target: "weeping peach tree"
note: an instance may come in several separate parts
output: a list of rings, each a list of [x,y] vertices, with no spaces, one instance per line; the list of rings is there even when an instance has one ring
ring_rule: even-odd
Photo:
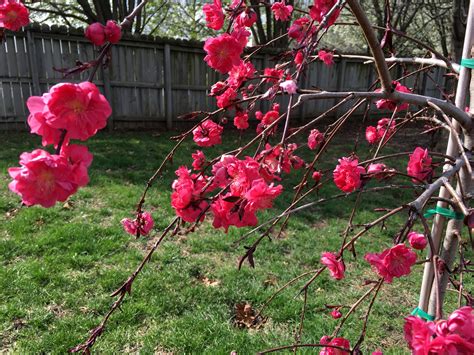
[[[416,42],[432,53],[430,58],[385,57],[383,49],[393,35],[409,36],[394,29],[389,20],[381,43],[358,0],[316,0],[309,8],[297,9],[283,0],[269,3],[234,0],[228,5],[216,0],[203,7],[207,26],[217,32],[204,42],[206,64],[226,77],[210,87],[210,95],[216,99],[218,110],[189,113],[188,118],[196,122],[192,128],[175,137],[176,144],[148,181],[142,195],[138,195],[135,216],[121,220],[125,231],[136,237],[147,235],[154,237],[154,243],[134,272],[111,295],[116,298],[98,326],[92,329],[87,339],[70,351],[88,353],[106,328],[107,323],[131,291],[133,283],[159,246],[167,239],[180,233],[199,233],[199,226],[207,219],[217,229],[250,227],[240,241],[250,242],[239,261],[239,268],[247,263],[254,268],[260,245],[277,232],[285,228],[292,215],[310,207],[355,195],[356,200],[338,249],[322,252],[318,270],[297,276],[275,292],[252,319],[257,322],[274,298],[292,284],[304,279],[302,312],[294,343],[260,351],[266,353],[288,349],[315,348],[322,354],[360,354],[372,308],[382,289],[409,274],[416,263],[425,264],[419,306],[405,320],[403,332],[409,348],[414,354],[474,354],[474,318],[471,293],[463,285],[463,275],[471,272],[469,261],[464,257],[474,220],[469,203],[471,195],[473,133],[471,113],[474,109],[474,91],[469,105],[467,99],[470,82],[471,55],[474,2],[470,5],[462,64],[454,64],[435,50]],[[30,97],[27,102],[30,113],[28,121],[32,133],[40,135],[44,146],[54,146],[54,152],[38,149],[20,154],[20,167],[10,168],[10,189],[20,196],[25,206],[40,205],[46,208],[65,200],[88,182],[88,170],[93,158],[86,145],[77,145],[75,141],[86,141],[105,125],[113,109],[94,84],[97,69],[108,64],[110,50],[148,2],[144,0],[120,23],[93,24],[84,33],[100,50],[94,61],[65,70],[66,74],[89,70],[89,80],[80,84],[60,83],[39,97]],[[332,334],[323,334],[319,343],[305,345],[301,340],[309,290],[321,273],[328,273],[336,282],[346,277],[345,260],[356,256],[357,242],[373,228],[382,225],[396,215],[404,219],[393,239],[393,246],[384,250],[374,250],[364,256],[367,267],[372,267],[372,281],[367,281],[368,291],[351,305],[332,308],[331,315],[339,321]],[[344,6],[351,11],[367,42],[378,77],[366,91],[326,91],[315,83],[301,86],[310,64],[319,60],[330,66],[335,54],[320,47],[321,40],[331,30]],[[170,202],[176,214],[164,230],[156,230],[147,202],[148,193],[183,142],[192,139],[199,148],[176,171]],[[373,126],[363,127],[367,141],[372,147],[369,151],[347,152],[329,172],[318,169],[328,148],[356,111],[362,108],[367,117],[371,104],[388,115]],[[276,56],[278,63],[259,72],[250,60],[261,49],[272,45],[272,41],[247,50],[251,27],[256,23],[256,11],[262,8],[277,21],[287,22],[290,46]],[[449,130],[445,155],[418,146],[414,151],[383,154],[385,148],[409,123],[419,119],[430,120],[433,129]],[[353,224],[354,215],[363,203],[360,195],[403,188],[412,189],[415,198],[389,210],[380,205],[385,214],[360,226]],[[454,100],[440,87],[445,99],[419,95],[401,83],[403,79],[434,67],[443,66],[456,80]],[[220,144],[224,129],[253,130],[248,122],[252,116],[258,120],[255,134],[230,151],[211,158],[204,148]],[[4,0],[0,6],[0,26],[15,31],[28,23],[28,14],[20,0]],[[270,209],[283,190],[281,181],[298,169],[303,169],[302,178],[294,187],[294,196],[283,211],[263,221],[260,211]],[[314,100],[329,100],[337,102],[320,115],[300,126],[294,121],[292,113]],[[363,303],[369,304],[362,321],[362,332],[352,341],[339,335],[346,322]],[[448,315],[443,315],[444,295],[450,281],[458,292],[457,310]],[[392,77],[389,67],[399,63],[419,64],[420,68],[399,78]],[[335,195],[323,195],[321,188],[334,183],[341,192]],[[298,150],[307,149],[313,157],[306,162],[296,154]],[[393,158],[406,157],[406,166],[394,167]],[[262,101],[268,109],[264,112],[256,111]],[[297,137],[303,137],[307,144],[295,144]],[[287,97],[287,105],[281,104],[281,97]],[[334,117],[328,125],[322,118]],[[426,248],[426,255],[414,252]]]

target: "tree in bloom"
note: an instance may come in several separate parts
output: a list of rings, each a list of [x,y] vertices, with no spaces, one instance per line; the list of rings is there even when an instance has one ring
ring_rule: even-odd
[[[203,11],[205,15],[206,25],[210,28],[216,30],[220,30],[223,26],[225,17],[223,12],[221,0],[213,0],[213,4],[205,4],[203,7]]]
[[[345,268],[345,266],[342,260],[338,260],[337,256],[333,253],[329,252],[323,252],[321,258],[321,263],[327,267],[332,277],[337,280],[340,280],[344,278]]]
[[[146,236],[152,229],[154,225],[154,220],[149,212],[141,212],[143,213],[138,213],[137,218],[133,219],[125,218],[120,221],[125,231],[130,234],[137,237],[142,236]]]
[[[241,60],[240,56],[242,53],[244,47],[240,41],[234,36],[225,33],[216,37],[212,37],[206,40],[204,45],[204,49],[207,54],[204,59],[210,67],[224,74],[228,73],[233,67],[240,64]]]
[[[385,282],[391,283],[394,277],[398,278],[410,274],[411,268],[415,263],[417,258],[415,253],[403,244],[398,244],[380,253],[367,253],[364,258],[370,263],[379,276],[383,277]]]
[[[114,44],[118,43],[120,41],[122,34],[121,28],[115,21],[109,20],[105,26],[100,23],[94,23],[90,25],[86,28],[85,33],[86,38],[90,40],[94,45],[99,46],[103,46],[107,42]]]
[[[201,124],[193,130],[193,138],[195,142],[198,146],[205,147],[209,147],[217,144],[221,144],[221,136],[223,131],[223,127],[216,123],[211,120],[207,120]]]
[[[19,31],[23,27],[28,25],[30,21],[29,18],[29,14],[28,10],[23,3],[19,0],[4,0],[0,2],[0,28],[5,28],[12,31]]]
[[[344,157],[339,159],[339,163],[333,173],[334,182],[338,188],[344,192],[351,192],[361,187],[362,183],[361,174],[365,174],[365,169],[358,165],[358,157],[347,158],[349,157]]]
[[[93,83],[88,82],[84,82],[79,84],[65,83],[54,85],[49,92],[40,97],[36,96],[31,97],[27,100],[27,104],[30,114],[28,121],[32,133],[43,134],[43,144],[53,144],[57,146],[60,135],[59,131],[63,130],[67,132],[65,142],[73,139],[86,140],[97,133],[97,131],[105,127],[108,119],[112,112],[111,108],[108,102]]]
[[[271,9],[273,12],[276,20],[283,21],[287,21],[291,18],[291,14],[293,10],[293,8],[291,5],[287,5],[285,4],[285,0],[275,2],[272,6]]]
[[[431,176],[433,171],[431,166],[432,160],[429,155],[428,150],[420,147],[417,147],[414,151],[410,156],[407,168],[407,174],[414,177],[413,182],[419,182],[419,180],[423,181],[428,180]]]

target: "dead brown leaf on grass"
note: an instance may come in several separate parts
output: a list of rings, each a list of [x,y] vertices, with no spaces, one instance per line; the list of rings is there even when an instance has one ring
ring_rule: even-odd
[[[237,327],[242,328],[254,329],[258,329],[262,327],[266,320],[264,317],[260,316],[257,317],[258,312],[252,308],[252,307],[249,303],[243,302],[245,303],[239,303],[235,305],[235,312],[234,323]]]

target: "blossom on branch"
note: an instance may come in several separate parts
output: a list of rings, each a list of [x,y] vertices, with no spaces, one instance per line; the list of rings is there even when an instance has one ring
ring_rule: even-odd
[[[215,38],[211,37],[205,41],[204,48],[207,54],[204,59],[210,67],[224,74],[228,73],[233,67],[240,64],[241,60],[240,56],[243,51],[244,45],[234,36],[224,33]]]
[[[283,21],[287,21],[291,18],[291,14],[293,10],[293,8],[291,5],[287,5],[285,4],[285,0],[281,0],[281,1],[276,2],[272,5],[271,9],[273,12],[276,20]]]
[[[323,336],[320,341],[320,344],[325,345],[330,345],[339,347],[345,349],[347,349],[347,351],[337,348],[329,347],[325,347],[320,351],[319,355],[349,355],[350,353],[350,344],[349,340],[346,339],[341,337],[335,338],[331,340],[331,338],[327,336]]]
[[[330,66],[334,64],[334,59],[333,61],[334,54],[331,52],[323,50],[320,50],[317,56],[325,65]]]
[[[154,225],[154,220],[149,212],[143,212],[138,214],[137,218],[132,220],[128,218],[121,219],[121,224],[126,232],[134,236],[140,235],[145,236],[150,232]]]
[[[329,252],[323,252],[321,258],[321,263],[327,267],[332,277],[337,280],[340,280],[344,278],[345,268],[345,266],[342,260],[338,260],[337,256],[333,253]]]
[[[412,182],[419,182],[419,180],[423,181],[427,180],[432,176],[433,170],[431,166],[432,162],[432,159],[429,155],[428,150],[417,146],[412,154],[410,154],[407,169],[407,174],[415,178]]]
[[[392,111],[396,109],[399,111],[406,110],[409,108],[409,104],[405,103],[397,104],[397,102],[393,100],[387,99],[381,99],[376,101],[376,107],[379,109],[386,109]],[[396,81],[392,81],[392,85],[395,91],[398,91],[404,93],[411,93],[412,91],[405,86]],[[379,89],[376,89],[375,92],[380,92],[383,90]]]
[[[216,123],[211,120],[206,120],[193,130],[193,139],[198,146],[205,147],[210,147],[217,144],[221,144],[222,140],[221,136],[223,131],[223,127]]]
[[[334,182],[339,189],[347,193],[352,192],[362,186],[361,174],[365,174],[365,169],[358,165],[358,157],[347,158],[349,157],[344,157],[339,159],[339,163],[333,173]]]
[[[203,7],[203,11],[205,15],[206,25],[209,28],[216,30],[220,30],[223,26],[225,17],[223,12],[221,0],[214,0],[212,4],[205,4]]]
[[[313,150],[317,148],[324,140],[324,135],[317,129],[312,129],[308,137],[307,146],[308,144],[309,149]]]
[[[408,235],[408,241],[411,247],[418,250],[422,250],[426,248],[428,242],[424,234],[411,231]]]
[[[314,0],[314,4],[310,10],[310,15],[312,19],[320,23],[321,23],[326,15],[337,2],[337,0]],[[324,27],[326,28],[334,24],[339,16],[341,11],[340,9],[336,9],[327,20],[327,21]]]
[[[13,31],[19,31],[23,27],[28,25],[30,21],[28,9],[23,4],[20,0],[4,0],[0,2],[0,28],[4,28]]]
[[[107,42],[114,44],[118,43],[120,40],[122,35],[121,28],[114,20],[108,20],[105,26],[100,23],[94,23],[90,25],[86,28],[85,33],[86,38],[90,40],[94,45],[99,46],[103,46]]]

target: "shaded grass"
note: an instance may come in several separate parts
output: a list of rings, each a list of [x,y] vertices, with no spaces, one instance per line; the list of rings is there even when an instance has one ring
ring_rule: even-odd
[[[96,326],[112,302],[109,294],[121,284],[141,260],[147,248],[148,239],[132,240],[123,232],[119,220],[130,216],[148,178],[170,149],[169,134],[131,133],[102,133],[87,143],[95,158],[90,171],[91,183],[70,199],[67,205],[59,204],[50,210],[36,207],[19,209],[19,198],[8,191],[7,167],[17,165],[19,152],[39,147],[39,140],[27,134],[2,135],[3,148],[0,152],[0,263],[0,349],[17,353],[63,353],[86,338],[88,330]],[[164,243],[136,281],[131,296],[125,300],[122,311],[115,314],[94,349],[103,353],[172,351],[178,353],[228,353],[234,349],[243,354],[291,343],[299,321],[302,299],[298,292],[305,279],[277,297],[265,312],[268,322],[260,330],[244,330],[233,327],[234,305],[245,301],[257,308],[284,283],[303,272],[317,268],[321,252],[338,248],[355,196],[351,196],[306,210],[293,217],[282,238],[263,242],[255,254],[257,267],[253,270],[246,265],[238,272],[237,259],[245,252],[242,246],[235,248],[231,244],[248,229],[231,229],[228,234],[214,230],[206,221],[196,233],[177,237]],[[321,336],[331,333],[336,324],[323,307],[327,304],[350,305],[371,286],[363,286],[364,280],[376,278],[362,257],[366,251],[379,251],[388,246],[403,220],[401,215],[387,221],[383,228],[375,228],[357,243],[358,258],[347,257],[347,278],[336,283],[325,273],[311,286],[302,342],[318,342]],[[383,287],[379,299],[375,304],[363,350],[367,353],[381,347],[388,354],[406,352],[402,332],[403,318],[416,306],[422,266],[417,266],[411,275]],[[170,187],[176,167],[190,162],[189,155],[196,147],[188,141],[174,158],[174,165],[167,168],[150,193],[145,207],[152,211],[158,230],[166,227],[174,215],[169,203]],[[381,214],[373,211],[375,207],[392,208],[413,198],[411,191],[391,191],[363,196],[363,206],[356,216],[355,223],[366,223]],[[352,135],[348,134],[329,148],[326,164],[319,169],[333,169],[339,156],[350,154]],[[357,340],[365,307],[344,326],[342,334],[353,342]],[[212,157],[236,145],[238,136],[231,134],[225,137],[223,146],[206,150],[206,155]],[[274,206],[277,211],[283,210],[291,199],[292,191],[287,187]],[[336,188],[331,184],[320,192],[321,196],[336,193]],[[208,286],[201,281],[204,277],[218,282],[217,286]],[[260,214],[260,221],[265,221],[273,215],[273,211]],[[298,182],[298,173],[288,179],[288,184]],[[311,158],[307,149],[301,149],[302,157]]]

